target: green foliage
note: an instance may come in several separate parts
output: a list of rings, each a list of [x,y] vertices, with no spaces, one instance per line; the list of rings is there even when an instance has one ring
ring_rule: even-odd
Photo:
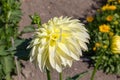
[[[20,21],[21,17],[20,2],[17,0],[0,0],[0,33],[1,31],[0,36],[0,80],[12,80],[11,77],[11,73],[14,72],[15,68],[14,55],[15,52],[13,51],[8,50],[13,47],[14,47],[14,41],[17,37],[18,35],[17,31],[18,33],[18,22]]]
[[[41,19],[39,15],[35,13],[34,15],[30,16],[31,20],[32,20],[31,24],[37,24],[38,28],[39,27],[43,24],[41,24]]]
[[[92,54],[93,55],[92,59],[95,63],[95,67],[99,59],[101,59],[98,65],[98,69],[102,69],[103,71],[107,73],[111,73],[120,74],[120,55],[118,52],[117,54],[113,53],[111,48],[112,40],[113,36],[117,35],[120,36],[120,14],[119,16],[120,12],[120,3],[115,0],[108,0],[108,1],[102,8],[98,10],[97,14],[94,16],[94,20],[93,21],[88,23],[88,27],[91,38],[90,44],[89,47],[90,47],[89,50]],[[101,31],[100,28],[101,24],[103,27],[103,24],[105,28]],[[110,29],[106,28],[109,26]],[[101,58],[100,55],[102,54],[103,54]],[[108,7],[111,6],[113,7]],[[109,18],[107,17],[110,16]],[[115,8],[116,6],[116,10]]]
[[[6,80],[11,80],[11,76],[10,78],[11,74],[10,74],[15,67],[14,63],[13,65],[14,59],[12,58],[15,58],[11,55],[6,55],[8,56],[4,56],[0,57],[1,64],[3,68],[2,72],[3,70],[5,77]]]
[[[11,42],[10,38],[12,35],[13,38],[17,36],[17,32],[18,24],[17,24],[20,20],[21,13],[20,6],[20,2],[19,2],[16,0],[1,0],[0,3],[1,4],[0,9],[1,9],[0,16],[0,30],[2,34],[0,34],[0,38],[1,40],[5,40],[9,43],[5,43],[8,44],[10,43],[8,42]]]

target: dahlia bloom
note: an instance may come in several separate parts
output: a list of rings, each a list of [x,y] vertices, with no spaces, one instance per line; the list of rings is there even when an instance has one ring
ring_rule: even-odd
[[[30,61],[34,62],[35,63],[39,66],[40,70],[43,71],[47,68],[49,70],[54,69],[58,71],[58,72],[62,72],[62,69],[67,66],[71,67],[72,63],[75,59],[77,62],[82,54],[82,50],[88,50],[86,43],[89,43],[88,38],[89,40],[89,34],[88,34],[86,29],[82,23],[79,23],[79,20],[75,19],[72,19],[67,17],[63,18],[64,17],[60,17],[58,18],[56,17],[48,21],[48,23],[41,24],[43,25],[35,31],[35,36],[31,42],[29,46],[30,47],[32,48],[30,57]]]
[[[114,36],[113,36],[111,44],[111,49],[114,54],[120,54],[120,36],[116,35]]]

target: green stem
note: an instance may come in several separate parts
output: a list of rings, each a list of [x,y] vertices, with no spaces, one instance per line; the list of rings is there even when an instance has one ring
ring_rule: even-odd
[[[62,73],[63,72],[59,73],[59,80],[62,80]]]
[[[96,63],[96,65],[92,73],[91,80],[94,80],[94,77],[98,67],[102,59],[102,57],[104,53],[104,51],[103,51],[98,59]]]
[[[11,11],[10,10],[6,16],[6,19],[4,31],[5,31],[5,36],[7,37],[6,40],[5,38],[7,47],[11,46],[10,45],[9,41],[7,40],[9,40],[8,37],[9,38],[8,33],[9,21],[11,15]]]
[[[46,70],[47,74],[47,80],[51,80],[51,77],[50,72],[47,68]]]

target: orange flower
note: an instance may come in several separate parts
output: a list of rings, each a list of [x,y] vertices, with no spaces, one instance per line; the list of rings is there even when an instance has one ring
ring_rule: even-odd
[[[118,8],[114,5],[112,5],[107,8],[110,10],[116,10]]]
[[[102,32],[109,32],[110,30],[110,26],[105,24],[99,26],[99,31]]]
[[[85,19],[89,22],[91,22],[95,19],[91,16],[89,16]]]
[[[114,5],[110,5],[106,4],[106,5],[102,7],[102,11],[109,10],[116,10],[118,8]]]
[[[120,0],[118,0],[118,3],[120,3]]]
[[[112,21],[113,20],[113,16],[110,15],[106,17],[107,22],[108,21]]]

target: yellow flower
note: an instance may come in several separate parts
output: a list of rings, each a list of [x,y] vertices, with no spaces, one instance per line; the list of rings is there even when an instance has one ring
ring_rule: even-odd
[[[102,11],[109,10],[116,10],[118,8],[114,5],[110,5],[106,4],[106,5],[102,7]]]
[[[102,47],[106,49],[106,48],[109,46],[105,45]]]
[[[79,23],[79,20],[75,19],[72,19],[67,17],[63,18],[64,17],[60,17],[58,18],[56,17],[48,21],[48,23],[43,24],[42,27],[36,30],[35,36],[31,42],[29,46],[30,47],[32,48],[31,52],[30,61],[31,61],[38,64],[41,71],[44,71],[46,67],[49,70],[54,69],[58,71],[58,72],[62,72],[62,69],[67,66],[71,67],[74,60],[77,60],[77,62],[82,54],[82,50],[88,50],[87,44],[85,43],[88,43],[89,35],[86,29],[82,23]]]
[[[120,0],[118,0],[118,3],[120,3]]]
[[[96,51],[96,47],[93,47],[93,51]]]
[[[110,15],[106,17],[107,22],[108,21],[112,21],[113,20],[113,16]]]
[[[120,23],[118,21],[114,21],[113,24],[118,25]]]
[[[114,5],[110,5],[108,8],[108,10],[116,10],[118,8]]]
[[[91,16],[89,16],[85,19],[89,22],[91,22],[95,19]]]
[[[108,0],[108,2],[112,2],[116,0]]]
[[[102,7],[102,11],[104,11],[108,9],[109,5],[107,4]]]
[[[98,43],[95,43],[96,48],[97,47],[100,47],[101,44],[97,42]]]
[[[99,26],[99,31],[102,32],[109,32],[110,30],[110,29],[109,25],[104,24]]]
[[[111,37],[115,34],[113,32],[109,32],[109,36]]]
[[[115,54],[120,54],[120,36],[116,35],[114,36],[113,36],[111,44],[111,51]]]

